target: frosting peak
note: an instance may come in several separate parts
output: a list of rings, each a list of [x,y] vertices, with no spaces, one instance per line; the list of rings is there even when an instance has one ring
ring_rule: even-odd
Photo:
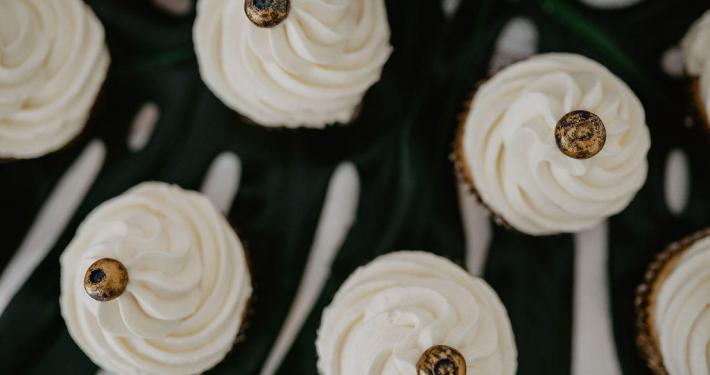
[[[83,128],[108,70],[109,56],[104,40],[104,30],[98,19],[82,1],[76,0],[57,1],[53,0],[15,0],[0,2],[0,158],[28,158],[37,157],[62,147],[79,133]]]
[[[289,16],[274,28],[261,28],[254,25],[245,15],[244,0],[200,0],[194,31],[195,46],[203,80],[218,97],[228,106],[262,125],[294,127],[302,126],[320,128],[335,122],[348,123],[368,88],[379,80],[382,68],[391,53],[389,42],[389,27],[383,0],[327,0],[291,1]]]
[[[246,304],[251,294],[251,283],[242,245],[227,222],[208,200],[199,194],[161,183],[144,183],[101,205],[89,215],[62,256],[62,313],[73,338],[89,357],[102,367],[118,373],[195,373],[207,370],[221,360],[232,347],[239,329]],[[116,259],[126,267],[129,281],[123,293],[116,299],[106,302],[97,302],[83,291],[84,273],[93,262],[104,258]]]

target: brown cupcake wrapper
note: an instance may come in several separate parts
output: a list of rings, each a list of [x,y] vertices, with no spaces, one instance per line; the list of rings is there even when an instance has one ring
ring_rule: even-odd
[[[244,240],[234,222],[225,213],[224,215],[225,219],[236,234],[242,246],[244,254],[246,265],[249,272],[250,283],[252,288],[252,292],[246,303],[243,311],[240,317],[239,317],[241,321],[239,329],[235,338],[233,346],[230,352],[234,350],[234,347],[243,342],[246,341],[246,332],[250,324],[250,318],[254,315],[255,291],[252,259],[248,244]]]
[[[668,373],[663,364],[663,360],[653,322],[653,315],[652,311],[658,289],[671,270],[674,263],[682,253],[698,240],[710,236],[710,227],[692,234],[676,242],[672,243],[656,256],[654,260],[646,270],[642,284],[637,287],[635,299],[636,325],[637,333],[636,342],[640,352],[650,370],[657,375],[667,375]]]
[[[255,299],[253,290],[252,293],[246,303],[244,310],[239,318],[241,321],[239,329],[234,339],[231,347],[224,357],[212,367],[205,370],[207,372],[208,372],[221,364],[232,352],[247,339],[246,332],[250,324],[250,320],[254,313],[253,305]],[[252,281],[252,289],[253,287],[253,279],[251,276],[251,266],[249,261],[247,260],[250,270],[250,278]]]
[[[246,340],[246,332],[250,324],[250,318],[254,315],[255,291],[252,259],[250,248],[242,236],[234,221],[229,218],[227,213],[223,213],[222,215],[232,230],[233,230],[242,246],[244,254],[246,266],[249,273],[250,283],[252,288],[252,292],[245,305],[244,309],[239,317],[241,321],[239,329],[236,335],[231,350],[225,355],[225,359],[235,348],[235,347]],[[221,361],[215,365],[216,367]]]
[[[250,283],[252,287],[252,292],[245,305],[244,309],[239,317],[240,321],[239,329],[234,339],[231,347],[224,357],[212,367],[204,371],[208,372],[223,363],[227,357],[231,355],[241,345],[247,340],[247,335],[246,333],[251,323],[251,318],[254,314],[255,292],[253,272],[253,267],[251,259],[251,253],[247,245],[241,236],[236,226],[225,213],[224,217],[236,234],[242,246],[244,253],[246,265],[249,272]]]
[[[710,135],[710,118],[703,102],[701,93],[700,88],[700,80],[698,76],[692,76],[690,85],[691,95],[692,100],[696,119],[702,124],[703,128],[708,135]]]
[[[249,326],[251,322],[250,319],[254,314],[254,310],[253,306],[254,302],[254,294],[252,291],[252,294],[247,301],[243,312],[240,317],[241,321],[239,330],[235,338],[233,346],[230,352],[234,350],[234,347],[245,341],[246,341],[246,331]]]
[[[478,89],[486,80],[482,80],[477,83],[464,104],[464,108],[458,118],[458,123],[456,135],[453,146],[453,150],[450,157],[454,165],[457,175],[467,186],[470,192],[481,206],[485,208],[496,223],[504,227],[508,230],[513,230],[513,227],[499,214],[486,204],[480,195],[475,185],[473,177],[465,158],[464,145],[463,145],[466,121],[472,105],[473,100]]]

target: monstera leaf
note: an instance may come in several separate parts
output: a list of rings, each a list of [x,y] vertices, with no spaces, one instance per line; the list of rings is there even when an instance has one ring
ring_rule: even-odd
[[[85,135],[62,151],[38,159],[0,164],[0,206],[2,210],[0,269],[9,273],[16,250],[40,251],[39,265],[30,269],[0,316],[0,373],[94,373],[97,369],[72,341],[59,312],[59,257],[82,219],[100,203],[145,180],[162,180],[197,190],[216,156],[226,151],[238,154],[242,169],[239,192],[227,214],[249,249],[256,294],[243,339],[211,373],[259,374],[278,336],[301,282],[332,173],[343,160],[355,164],[360,183],[359,203],[353,224],[333,260],[327,280],[278,369],[283,374],[316,374],[315,336],[322,310],[351,271],[378,255],[398,249],[422,249],[446,256],[464,265],[478,253],[467,250],[468,231],[461,214],[458,193],[458,181],[449,158],[458,116],[474,84],[488,76],[500,36],[511,21],[523,19],[535,32],[532,48],[540,52],[560,51],[581,53],[602,63],[628,83],[643,101],[652,135],[648,181],[628,209],[607,221],[608,267],[599,283],[608,285],[609,301],[589,311],[609,320],[614,339],[609,350],[625,375],[648,373],[634,345],[633,293],[648,262],[666,243],[710,224],[710,168],[707,136],[696,127],[686,127],[690,107],[685,79],[670,76],[661,68],[666,51],[676,46],[688,27],[708,6],[701,1],[646,0],[618,10],[597,9],[573,0],[506,1],[498,0],[463,0],[453,15],[445,15],[438,0],[386,0],[394,50],[380,81],[368,91],[358,118],[348,126],[334,126],[322,131],[266,129],[249,123],[224,105],[202,84],[193,50],[191,30],[195,14],[174,16],[145,1],[87,0],[105,26],[112,62],[108,78]],[[573,348],[575,329],[575,307],[588,296],[575,294],[577,274],[585,270],[574,235],[531,237],[493,225],[482,274],[497,291],[510,313],[517,343],[520,374],[570,374],[576,353],[597,348]],[[63,212],[71,217],[48,246],[46,257],[36,245],[43,241],[23,242],[55,189],[73,190],[74,186],[63,178],[82,154],[95,150],[102,156],[96,175],[75,211]],[[691,182],[687,208],[671,212],[666,206],[666,160],[673,149],[686,155]],[[145,103],[155,103],[161,115],[145,147],[137,152],[126,145],[134,116]],[[54,216],[41,218],[51,227]]]

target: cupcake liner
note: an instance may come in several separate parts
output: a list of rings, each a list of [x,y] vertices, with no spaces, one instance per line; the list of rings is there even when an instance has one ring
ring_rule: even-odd
[[[667,371],[663,364],[663,360],[653,322],[653,307],[658,290],[666,278],[673,269],[678,257],[695,242],[710,235],[710,227],[692,234],[676,242],[672,243],[657,255],[646,271],[643,282],[636,290],[635,303],[637,336],[636,342],[642,356],[653,373],[659,375],[668,375]]]
[[[251,322],[251,318],[254,314],[255,291],[254,278],[254,271],[251,254],[249,247],[242,237],[240,232],[234,223],[227,215],[223,215],[225,219],[229,224],[237,236],[241,243],[244,254],[246,266],[249,272],[249,276],[252,289],[252,292],[245,305],[244,310],[239,318],[241,321],[239,329],[235,338],[233,346],[230,351],[231,353],[238,344],[246,340],[246,331]]]
[[[208,372],[221,364],[243,343],[248,339],[246,333],[251,323],[251,319],[254,314],[255,291],[253,266],[251,258],[251,253],[246,243],[243,239],[239,231],[231,219],[226,215],[222,215],[236,234],[242,246],[245,258],[246,265],[249,272],[250,280],[252,288],[252,292],[245,304],[244,309],[238,319],[240,319],[240,325],[231,347],[222,359],[212,367],[204,371]]]
[[[699,77],[695,76],[691,77],[691,81],[690,85],[691,89],[691,96],[696,117],[703,125],[704,130],[710,134],[710,117],[709,117],[702,99],[701,91],[700,86],[700,81]]]
[[[513,230],[513,227],[500,215],[484,202],[476,188],[472,174],[468,165],[466,162],[463,143],[464,142],[465,124],[472,105],[473,100],[478,89],[486,80],[482,80],[477,83],[464,104],[464,108],[458,118],[458,125],[456,135],[453,146],[453,151],[451,155],[451,159],[454,165],[458,177],[465,182],[469,189],[469,191],[476,199],[478,203],[486,209],[492,218],[497,224],[502,226],[509,230]]]
[[[252,294],[247,301],[244,310],[239,318],[241,321],[239,329],[236,336],[232,347],[229,352],[230,353],[234,350],[236,346],[245,341],[246,341],[247,337],[246,332],[251,323],[251,318],[254,314],[254,310],[253,306],[255,299],[253,291],[252,290]]]

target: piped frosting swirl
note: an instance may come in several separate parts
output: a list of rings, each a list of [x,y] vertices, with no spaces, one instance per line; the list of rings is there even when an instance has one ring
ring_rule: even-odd
[[[382,256],[355,271],[340,288],[329,306],[324,310],[316,344],[319,358],[318,367],[320,373],[326,375],[355,375],[368,374],[401,375],[417,373],[417,363],[421,355],[434,345],[446,345],[457,350],[465,359],[469,374],[514,374],[517,367],[517,353],[509,319],[505,309],[495,292],[482,280],[471,276],[450,261],[430,253],[403,251]]]
[[[161,183],[144,183],[97,207],[80,226],[74,238],[61,257],[61,311],[71,335],[84,352],[99,366],[116,373],[151,373],[192,374],[205,371],[220,361],[233,346],[252,290],[250,275],[242,245],[233,230],[216,208],[203,195]],[[92,263],[103,258],[115,259],[124,265],[127,270],[129,281],[125,290],[118,298],[107,302],[97,302],[84,291],[84,273]]]
[[[246,17],[243,0],[200,0],[194,31],[195,45],[202,78],[212,91],[228,106],[263,126],[304,127],[321,128],[332,123],[349,123],[369,86],[379,80],[381,71],[391,52],[387,15],[383,0],[303,0],[291,1],[290,12],[285,20],[273,28],[259,28]]]
[[[84,127],[107,72],[110,58],[105,44],[103,27],[91,10],[80,0],[15,0],[0,2],[0,158],[29,158],[41,156],[62,147],[77,135]]]

